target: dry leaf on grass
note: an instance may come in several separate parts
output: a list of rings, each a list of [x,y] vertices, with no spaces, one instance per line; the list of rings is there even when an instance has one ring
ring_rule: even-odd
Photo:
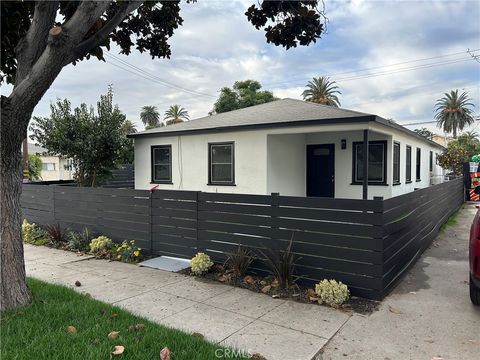
[[[137,330],[145,328],[145,325],[142,323],[137,324],[135,325],[135,329]]]
[[[119,355],[123,354],[124,350],[125,350],[124,346],[118,345],[116,347],[115,345],[113,352],[112,350],[111,355]]]
[[[118,315],[117,313],[112,313],[114,314],[111,314],[109,318],[112,319],[113,319],[119,316]]]
[[[163,360],[170,360],[170,349],[169,351],[168,347],[164,347],[160,352],[160,359]]]
[[[71,325],[67,327],[68,334],[69,333],[76,333],[77,331],[77,329],[75,328],[76,327]]]
[[[114,339],[118,337],[119,336],[119,332],[117,331],[112,331],[106,336],[110,339]]]
[[[197,338],[203,339],[204,337],[204,335],[200,333],[196,332],[193,332],[191,336]]]
[[[402,312],[398,309],[395,307],[391,305],[387,306],[389,307],[389,311],[395,314],[402,314]]]

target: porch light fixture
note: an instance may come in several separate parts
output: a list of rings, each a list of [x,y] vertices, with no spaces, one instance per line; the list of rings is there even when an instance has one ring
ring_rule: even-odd
[[[341,139],[341,149],[343,150],[347,148],[347,143],[346,139]]]

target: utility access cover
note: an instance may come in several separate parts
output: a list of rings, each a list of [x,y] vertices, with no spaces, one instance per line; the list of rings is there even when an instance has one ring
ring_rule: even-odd
[[[177,272],[184,269],[190,267],[190,260],[186,259],[164,256],[159,257],[150,259],[143,262],[139,263],[139,266],[147,267],[166,271]]]

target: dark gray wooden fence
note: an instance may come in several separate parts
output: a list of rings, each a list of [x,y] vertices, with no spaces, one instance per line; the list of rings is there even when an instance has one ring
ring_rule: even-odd
[[[111,177],[108,179],[102,182],[101,186],[105,188],[134,188],[134,164],[125,164],[123,165],[119,165],[117,169],[111,170]]]
[[[228,253],[235,252],[239,244],[254,249],[285,249],[293,235],[293,250],[300,258],[296,271],[302,282],[312,283],[328,277],[347,283],[354,295],[377,299],[384,297],[429,244],[441,226],[463,202],[463,189],[462,178],[389,199],[359,200],[213,193],[161,190],[150,193],[144,190],[89,188],[79,188],[67,186],[24,185],[22,199],[24,217],[39,224],[58,223],[62,226],[78,231],[87,226],[94,233],[107,235],[117,242],[134,239],[144,248],[155,254],[183,257],[190,257],[200,250],[206,252],[216,261],[223,261]],[[264,273],[266,269],[262,261],[258,260],[252,264],[252,272]]]

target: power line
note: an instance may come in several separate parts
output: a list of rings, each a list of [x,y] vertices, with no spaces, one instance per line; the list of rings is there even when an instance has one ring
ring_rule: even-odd
[[[158,83],[170,88],[180,91],[186,92],[190,94],[198,96],[211,97],[215,98],[215,96],[208,94],[185,88],[173,83],[167,81],[136,66],[129,63],[118,57],[114,55],[109,53],[105,53],[108,57],[132,69],[137,72],[142,74],[149,78],[154,79]],[[113,64],[112,61],[108,63]],[[125,69],[123,67],[116,66]]]
[[[396,66],[405,64],[410,63],[423,61],[432,60],[438,58],[442,58],[456,55],[465,54],[469,54],[480,50],[480,48],[476,49],[453,53],[426,58],[411,60],[387,65],[383,65],[372,67],[354,70],[343,72],[325,75],[331,77],[339,75],[362,72],[372,70],[388,67]],[[265,85],[281,84],[295,82],[300,81],[311,80],[311,77],[307,78],[300,78],[292,79],[285,81],[273,82],[265,83]],[[368,74],[363,74],[366,75]]]

